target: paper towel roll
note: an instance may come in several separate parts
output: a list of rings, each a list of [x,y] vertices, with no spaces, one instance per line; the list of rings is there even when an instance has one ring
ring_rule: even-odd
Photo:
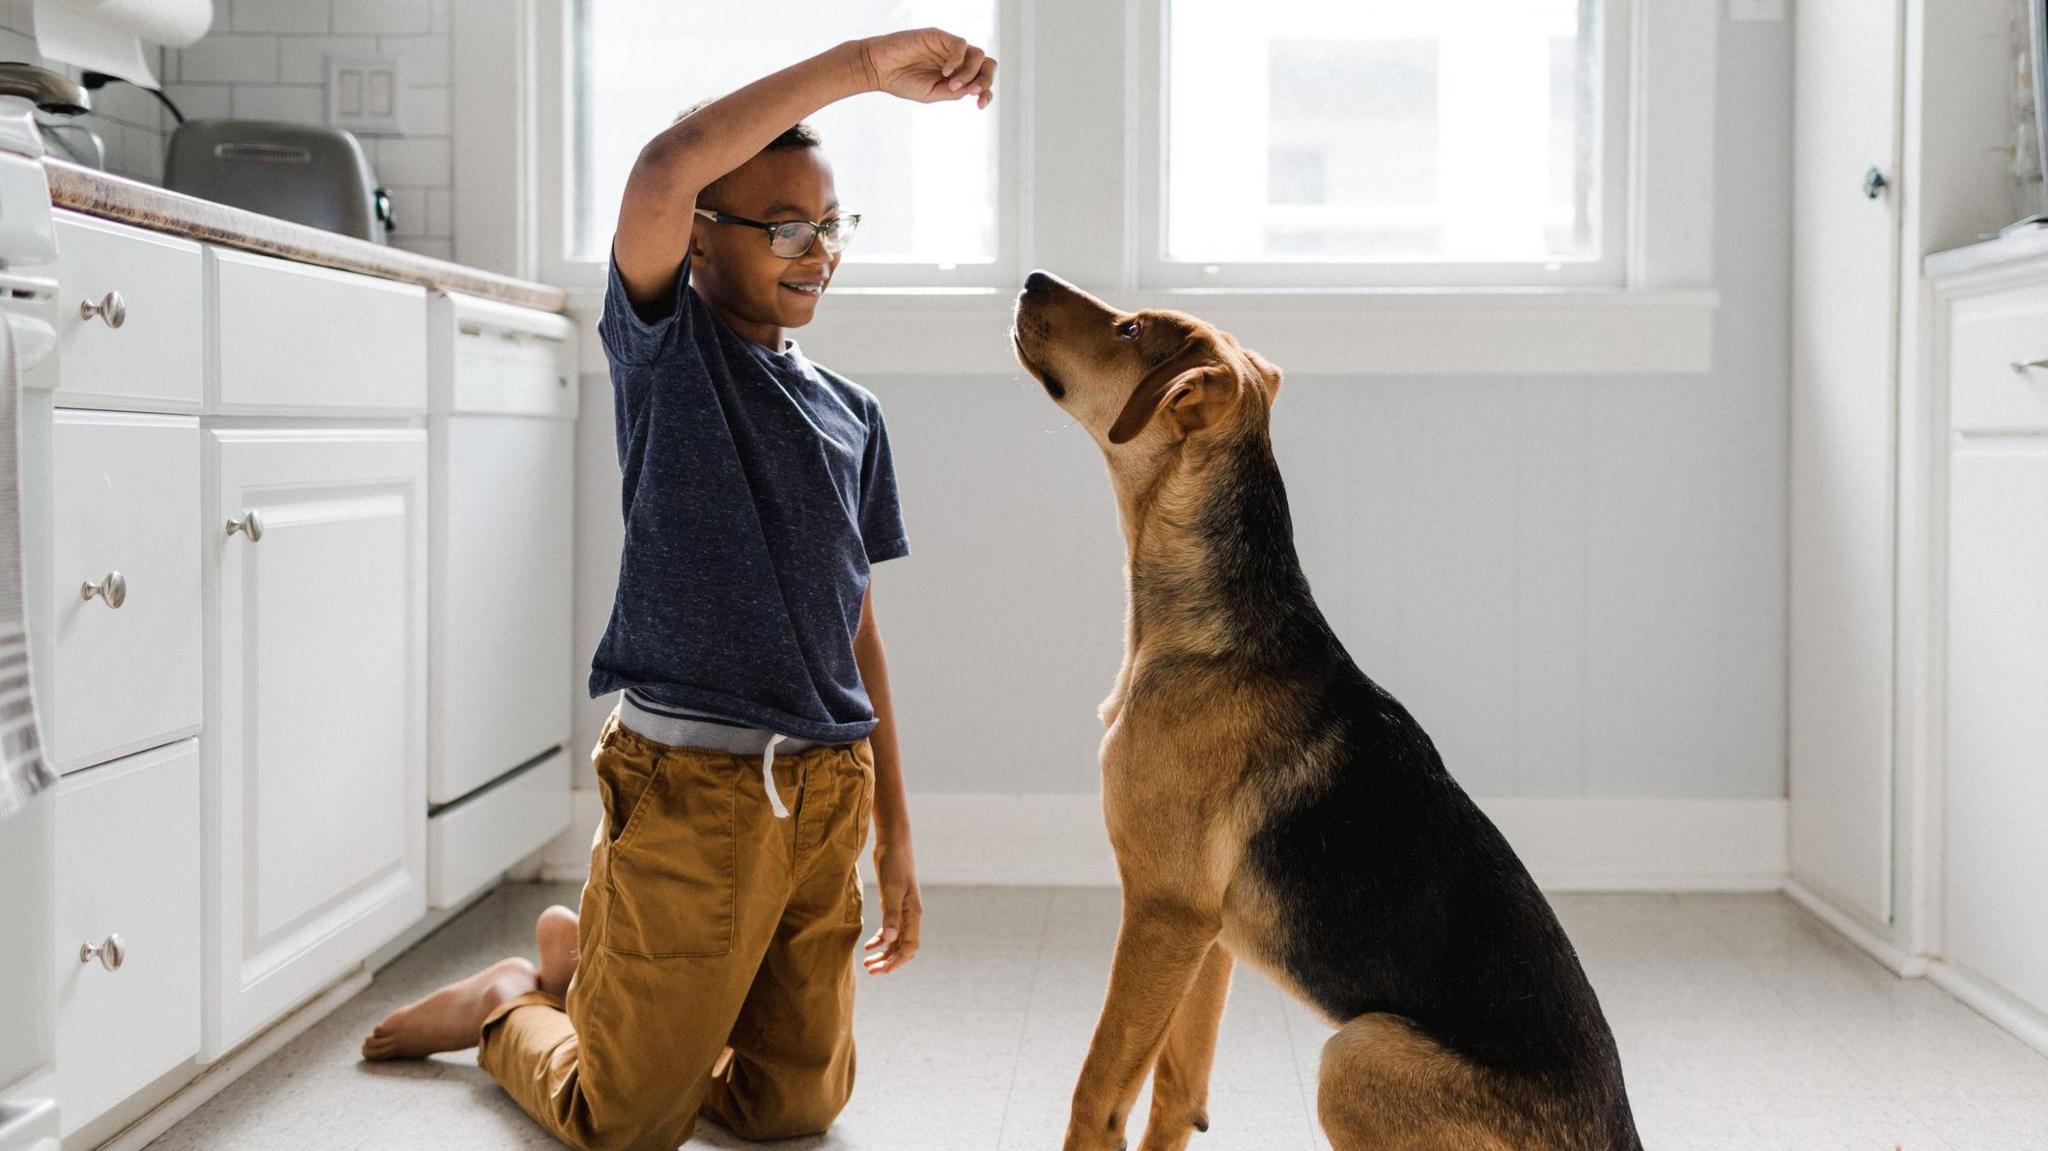
[[[183,47],[199,40],[210,27],[213,15],[213,0],[34,0],[34,29],[39,51],[51,59],[112,75],[151,88],[158,86],[144,55],[141,40],[169,47]]]

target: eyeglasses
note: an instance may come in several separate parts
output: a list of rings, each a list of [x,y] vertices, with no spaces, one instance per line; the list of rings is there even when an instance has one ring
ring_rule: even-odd
[[[803,220],[768,223],[742,218],[707,208],[696,208],[694,214],[717,223],[734,224],[768,232],[771,252],[781,258],[792,259],[804,256],[818,239],[822,238],[827,253],[836,255],[849,243],[861,219],[860,214],[841,214],[822,222]]]

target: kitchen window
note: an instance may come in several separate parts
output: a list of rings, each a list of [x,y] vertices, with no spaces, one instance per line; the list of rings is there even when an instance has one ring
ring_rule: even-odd
[[[1146,236],[1144,278],[1163,286],[1367,284],[1547,285],[1621,283],[1626,132],[1614,120],[1626,112],[1626,53],[1619,38],[1627,4],[1597,0],[1450,0],[1436,5],[1372,0],[1158,0],[1159,115],[1139,115],[1140,124],[1164,125],[1138,136],[1158,162],[1140,170],[1159,174],[1157,236]]]
[[[1706,371],[1714,349],[1715,112],[1722,5],[1716,0],[1257,0],[799,0],[769,7],[659,0],[515,0],[521,37],[457,39],[457,84],[479,91],[528,86],[534,119],[477,116],[456,159],[457,228],[515,213],[532,227],[480,230],[474,245],[501,244],[507,266],[571,287],[578,308],[594,308],[620,192],[637,150],[692,101],[722,93],[843,39],[927,23],[956,29],[990,47],[1003,63],[991,108],[910,105],[877,93],[817,113],[843,201],[866,216],[809,340],[850,369],[947,376],[1014,372],[1005,337],[1010,299],[1027,270],[1041,266],[1128,306],[1194,310],[1257,346],[1286,347],[1295,372],[1355,372],[1361,344],[1382,373],[1659,374]]]
[[[726,2],[681,4],[668,0],[575,0],[570,11],[569,161],[574,174],[568,246],[572,260],[604,261],[626,179],[641,147],[696,101],[716,97],[847,39],[901,27],[933,25],[953,30],[999,55],[995,0],[799,0],[771,5]],[[972,101],[926,107],[870,93],[831,106],[808,118],[824,139],[842,204],[864,215],[858,238],[846,251],[850,282],[945,282],[965,268],[989,265],[998,258],[998,115],[975,110]]]

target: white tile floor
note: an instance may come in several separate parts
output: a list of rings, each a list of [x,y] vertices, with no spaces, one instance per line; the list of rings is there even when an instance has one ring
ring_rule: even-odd
[[[1651,1151],[1710,1148],[1750,1151],[2048,1151],[2048,1060],[1925,982],[1897,980],[1781,897],[1761,896],[1560,896],[1552,899],[1583,956],[1617,1035],[1642,1134]],[[1057,1148],[1068,1100],[1105,982],[1119,907],[1115,891],[1023,889],[930,889],[925,951],[896,977],[864,979],[857,1023],[861,1072],[855,1097],[829,1136],[778,1147],[907,1151]],[[576,887],[508,885],[380,974],[373,986],[151,1145],[154,1150],[451,1151],[555,1146],[501,1094],[468,1054],[407,1065],[363,1065],[354,1054],[363,1029],[390,1008],[502,955],[529,952],[532,919],[545,904],[575,901]],[[1196,1151],[1327,1147],[1313,1123],[1313,1082],[1325,1026],[1262,979],[1240,972],[1225,1018],[1212,1090],[1212,1132],[1195,1140]],[[749,1147],[707,1124],[690,1147]]]

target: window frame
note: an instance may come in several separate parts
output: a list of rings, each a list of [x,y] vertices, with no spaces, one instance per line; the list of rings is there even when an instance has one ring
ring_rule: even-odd
[[[578,166],[571,152],[576,135],[572,72],[576,65],[576,10],[579,0],[532,0],[537,14],[537,153],[544,161],[540,166],[539,206],[540,268],[543,277],[573,289],[602,289],[605,261],[579,257],[572,252],[579,211]],[[996,251],[992,260],[950,264],[927,261],[844,259],[834,277],[834,291],[861,290],[928,292],[988,291],[1020,279],[1025,211],[1018,203],[1027,187],[1024,141],[1028,111],[1024,101],[998,98],[986,112],[996,117],[995,224]],[[1024,71],[1016,65],[1029,58],[1027,3],[992,0],[996,7],[997,55],[1011,75]]]
[[[1044,267],[1128,307],[1193,310],[1277,355],[1294,374],[1659,377],[1712,371],[1719,297],[1714,285],[1716,47],[1723,21],[1717,0],[1606,0],[1628,6],[1627,172],[1625,274],[1616,286],[1165,286],[1141,283],[1141,213],[1130,172],[1142,93],[1130,61],[1157,0],[1002,0],[1001,26],[1012,36],[996,101],[1012,117],[1002,122],[1005,200],[999,234],[1011,245],[978,285],[858,284],[845,273],[802,338],[839,368],[857,374],[1016,375],[1005,337],[1013,295],[1026,268]],[[563,286],[578,316],[593,318],[605,284],[602,263],[564,259],[565,0],[453,0],[455,257],[472,265]],[[604,370],[594,341],[584,341],[584,367]],[[1032,63],[1054,55],[1059,74],[1042,77]]]
[[[1629,128],[1632,49],[1629,33],[1631,0],[1599,0],[1600,106],[1600,176],[1599,255],[1592,259],[1551,261],[1341,260],[1182,261],[1168,257],[1168,25],[1171,0],[1129,0],[1136,11],[1131,59],[1135,83],[1127,134],[1129,209],[1137,233],[1135,278],[1138,286],[1169,289],[1255,289],[1440,288],[1523,289],[1620,287],[1626,284],[1631,140]]]

